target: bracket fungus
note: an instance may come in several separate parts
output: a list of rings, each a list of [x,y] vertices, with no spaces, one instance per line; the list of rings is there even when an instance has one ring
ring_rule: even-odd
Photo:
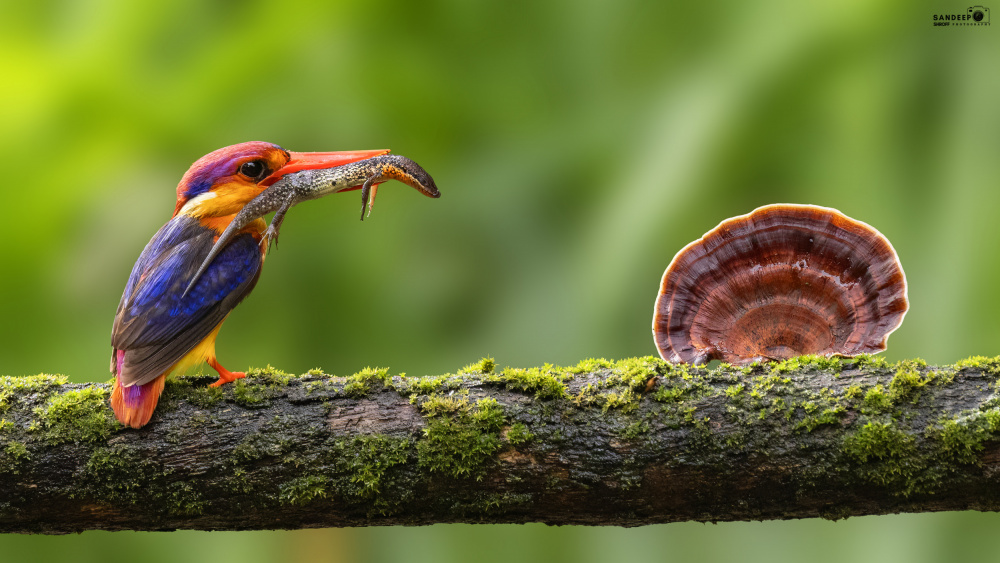
[[[884,351],[889,334],[899,327],[908,308],[906,280],[897,255],[889,241],[876,229],[830,208],[812,205],[772,204],[721,222],[718,226],[680,250],[664,272],[654,310],[652,329],[659,353],[666,361],[700,363],[716,359],[735,364],[746,364],[765,359],[778,360],[806,354],[847,356]]]

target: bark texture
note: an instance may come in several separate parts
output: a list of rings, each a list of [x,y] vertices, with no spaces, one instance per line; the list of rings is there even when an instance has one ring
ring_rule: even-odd
[[[222,389],[209,388],[210,377],[188,377],[169,383],[152,422],[138,431],[119,426],[107,406],[108,384],[66,384],[58,375],[0,379],[0,532],[65,533],[87,530],[261,529],[461,522],[526,522],[627,526],[689,520],[708,521],[846,516],[881,513],[1000,508],[1000,399],[997,392],[1000,358],[970,358],[952,366],[928,367],[918,360],[889,364],[879,358],[833,359],[808,357],[741,368],[723,365],[711,369],[671,364],[651,357],[618,361],[588,360],[576,366],[497,370],[487,358],[454,374],[421,378],[395,376],[374,368],[345,378],[316,373],[293,377],[268,367]]]

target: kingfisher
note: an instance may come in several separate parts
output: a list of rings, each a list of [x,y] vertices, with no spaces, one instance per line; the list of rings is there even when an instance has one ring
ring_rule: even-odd
[[[179,181],[174,213],[145,246],[131,272],[113,321],[111,371],[115,377],[110,402],[117,419],[123,424],[138,429],[150,420],[168,375],[207,361],[220,377],[209,386],[216,387],[245,377],[245,373],[228,371],[216,359],[215,340],[226,317],[256,287],[270,243],[277,235],[274,224],[269,232],[264,218],[243,216],[222,241],[220,237],[241,210],[276,182],[312,171],[332,169],[387,154],[388,150],[324,152],[293,152],[268,142],[246,142],[215,150],[196,161]],[[355,166],[351,182],[322,180],[326,183],[314,190],[317,195],[363,188],[366,202],[371,180],[400,179],[400,175],[376,175],[353,182],[359,167]],[[424,183],[403,180],[432,198],[440,195],[428,175]]]

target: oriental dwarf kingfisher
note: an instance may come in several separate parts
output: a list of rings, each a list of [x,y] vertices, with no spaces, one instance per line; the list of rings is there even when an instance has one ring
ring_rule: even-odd
[[[184,175],[177,187],[176,204],[172,218],[157,232],[142,251],[130,274],[113,322],[111,370],[115,377],[110,402],[118,421],[136,429],[149,422],[168,375],[206,361],[220,375],[213,387],[245,377],[245,373],[228,371],[216,360],[215,341],[221,326],[231,311],[251,292],[259,278],[269,242],[264,219],[258,217],[242,228],[221,250],[187,294],[186,287],[216,241],[242,207],[288,173],[330,168],[389,153],[388,150],[301,153],[288,151],[274,144],[263,142],[247,142],[216,150],[197,160]]]

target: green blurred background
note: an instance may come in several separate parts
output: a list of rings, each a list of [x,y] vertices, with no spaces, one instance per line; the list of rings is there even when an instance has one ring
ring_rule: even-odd
[[[892,240],[907,271],[912,309],[890,342],[889,359],[918,356],[940,364],[973,354],[1000,355],[997,154],[1000,149],[1000,45],[995,28],[932,27],[931,14],[965,12],[969,2],[708,2],[680,4],[582,0],[488,3],[462,1],[274,2],[0,1],[0,151],[3,156],[4,219],[0,222],[0,374],[65,373],[75,381],[107,381],[110,323],[128,273],[140,250],[173,210],[175,184],[193,160],[220,146],[263,139],[299,151],[386,148],[417,160],[434,175],[444,197],[429,200],[398,184],[384,186],[372,217],[361,224],[357,192],[302,205],[291,211],[256,292],[232,315],[217,344],[220,360],[232,369],[269,364],[297,374],[317,366],[343,375],[374,363],[413,375],[445,373],[490,354],[502,365],[572,364],[589,356],[622,357],[655,353],[649,329],[654,295],[663,269],[677,250],[725,218],[774,201],[833,206],[878,228]],[[946,513],[813,521],[663,525],[628,530],[541,526],[462,526],[239,533],[88,533],[67,537],[0,536],[0,559],[32,561],[403,561],[802,560],[959,560],[996,554],[1000,546],[996,514]]]

